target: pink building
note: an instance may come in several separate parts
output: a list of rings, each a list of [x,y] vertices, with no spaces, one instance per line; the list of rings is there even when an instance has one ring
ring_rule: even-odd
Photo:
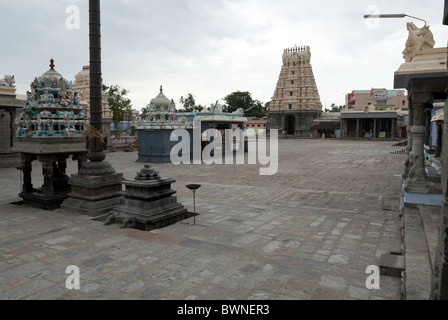
[[[377,110],[386,110],[392,107],[396,109],[408,110],[408,97],[406,94],[406,90],[398,90],[376,89],[372,89],[370,90],[355,90],[350,93],[346,95],[346,108],[351,111],[363,111],[366,105],[374,105]]]
[[[256,118],[258,119],[249,119],[246,123],[245,121],[244,125],[247,129],[251,128],[256,129],[263,129],[267,130],[269,125],[269,120],[267,119],[260,119]]]

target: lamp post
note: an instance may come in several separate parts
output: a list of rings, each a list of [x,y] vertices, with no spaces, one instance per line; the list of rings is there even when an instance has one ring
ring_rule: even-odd
[[[195,223],[195,218],[196,214],[195,207],[195,191],[200,188],[201,185],[199,184],[190,184],[186,185],[187,188],[193,191],[194,203],[194,225]]]
[[[365,19],[370,18],[403,18],[408,17],[423,21],[425,24],[426,27],[426,21],[423,19],[405,14],[367,14],[363,16]]]

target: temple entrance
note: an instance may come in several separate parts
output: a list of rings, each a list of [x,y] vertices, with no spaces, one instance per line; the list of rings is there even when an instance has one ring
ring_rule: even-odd
[[[296,126],[295,116],[293,115],[287,115],[286,118],[286,122],[285,120],[286,126],[286,131],[288,135],[294,135],[295,133],[295,124]]]

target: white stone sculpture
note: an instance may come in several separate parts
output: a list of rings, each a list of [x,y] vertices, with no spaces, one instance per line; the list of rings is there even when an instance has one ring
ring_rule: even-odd
[[[405,48],[403,52],[403,57],[406,62],[411,62],[415,56],[416,51],[434,48],[435,42],[432,32],[429,30],[429,26],[426,25],[419,29],[413,22],[407,23],[407,28],[409,35],[405,45]]]

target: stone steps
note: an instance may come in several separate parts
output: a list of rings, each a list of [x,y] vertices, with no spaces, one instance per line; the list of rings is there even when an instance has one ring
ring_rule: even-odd
[[[391,145],[396,146],[406,146],[408,142],[408,139],[404,139],[402,140],[396,141]]]

